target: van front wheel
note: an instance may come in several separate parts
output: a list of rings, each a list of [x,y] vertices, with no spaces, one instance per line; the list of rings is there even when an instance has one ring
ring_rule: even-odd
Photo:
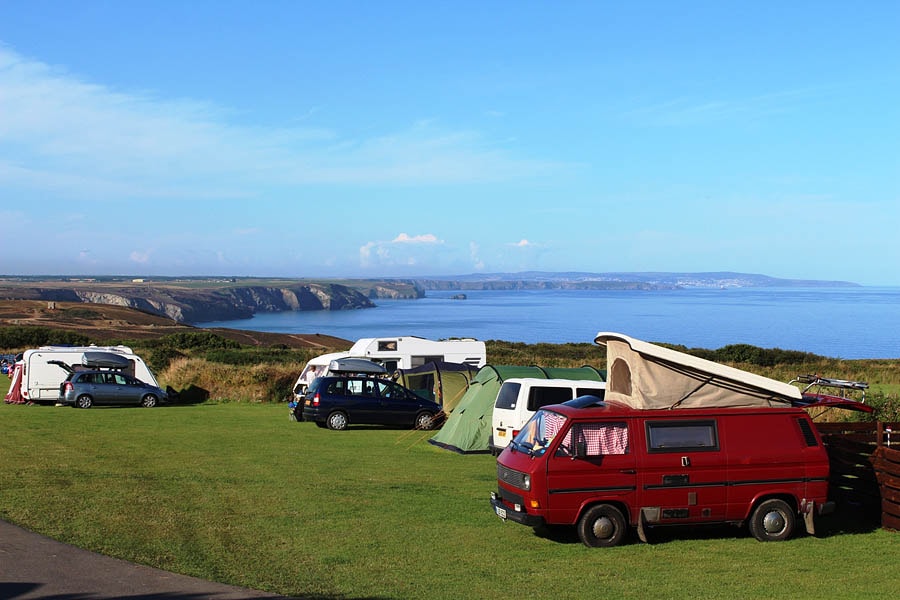
[[[794,512],[786,501],[776,499],[771,499],[763,502],[755,509],[750,519],[749,528],[752,535],[759,541],[781,541],[789,538],[793,531],[795,523],[795,517]]]
[[[619,509],[611,505],[601,504],[587,510],[578,521],[577,528],[579,538],[587,547],[610,547],[618,545],[624,538],[627,528],[625,518]]]

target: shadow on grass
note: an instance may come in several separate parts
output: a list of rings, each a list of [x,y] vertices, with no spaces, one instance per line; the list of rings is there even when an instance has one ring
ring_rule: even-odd
[[[201,404],[207,401],[210,396],[210,391],[192,384],[190,386],[179,391],[171,387],[166,389],[169,399],[169,405],[174,406],[183,405],[192,405]]]
[[[816,538],[825,538],[842,535],[863,534],[873,532],[881,527],[879,514],[864,506],[852,504],[839,505],[837,513],[816,519]],[[710,525],[674,525],[648,528],[647,532],[649,544],[662,544],[677,540],[730,539],[743,539],[751,536],[746,526],[741,527],[725,524],[712,524]],[[581,543],[575,526],[552,526],[544,525],[534,529],[534,535],[555,542],[565,544],[577,544]],[[632,527],[622,544],[639,543],[636,533]],[[807,536],[803,523],[798,517],[794,537]]]

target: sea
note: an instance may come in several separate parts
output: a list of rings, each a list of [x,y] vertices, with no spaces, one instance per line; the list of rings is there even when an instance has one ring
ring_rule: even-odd
[[[260,313],[249,319],[204,323],[200,326],[284,333],[319,333],[354,341],[360,338],[411,335],[435,340],[460,337],[530,343],[592,342],[599,331],[622,333],[646,341],[684,345],[689,348],[715,349],[732,344],[748,344],[759,347],[801,351],[834,358],[851,359],[900,358],[900,287],[859,287],[823,288],[688,288],[650,291],[576,290],[464,291],[465,299],[453,298],[459,291],[428,292],[424,298],[413,300],[376,300],[377,308],[355,310]]]

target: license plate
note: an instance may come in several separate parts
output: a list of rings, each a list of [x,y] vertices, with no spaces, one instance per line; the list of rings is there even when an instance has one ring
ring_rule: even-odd
[[[506,509],[499,507],[495,507],[495,511],[498,517],[505,520],[507,517],[507,513]]]

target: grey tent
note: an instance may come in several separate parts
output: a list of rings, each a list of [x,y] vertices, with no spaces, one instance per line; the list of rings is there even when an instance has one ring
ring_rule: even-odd
[[[587,366],[576,368],[546,368],[534,366],[499,366],[487,365],[480,369],[470,384],[466,392],[439,432],[429,440],[431,444],[461,453],[488,453],[491,428],[493,407],[502,382],[509,378],[530,378],[586,380],[604,381],[604,374],[593,367]]]

